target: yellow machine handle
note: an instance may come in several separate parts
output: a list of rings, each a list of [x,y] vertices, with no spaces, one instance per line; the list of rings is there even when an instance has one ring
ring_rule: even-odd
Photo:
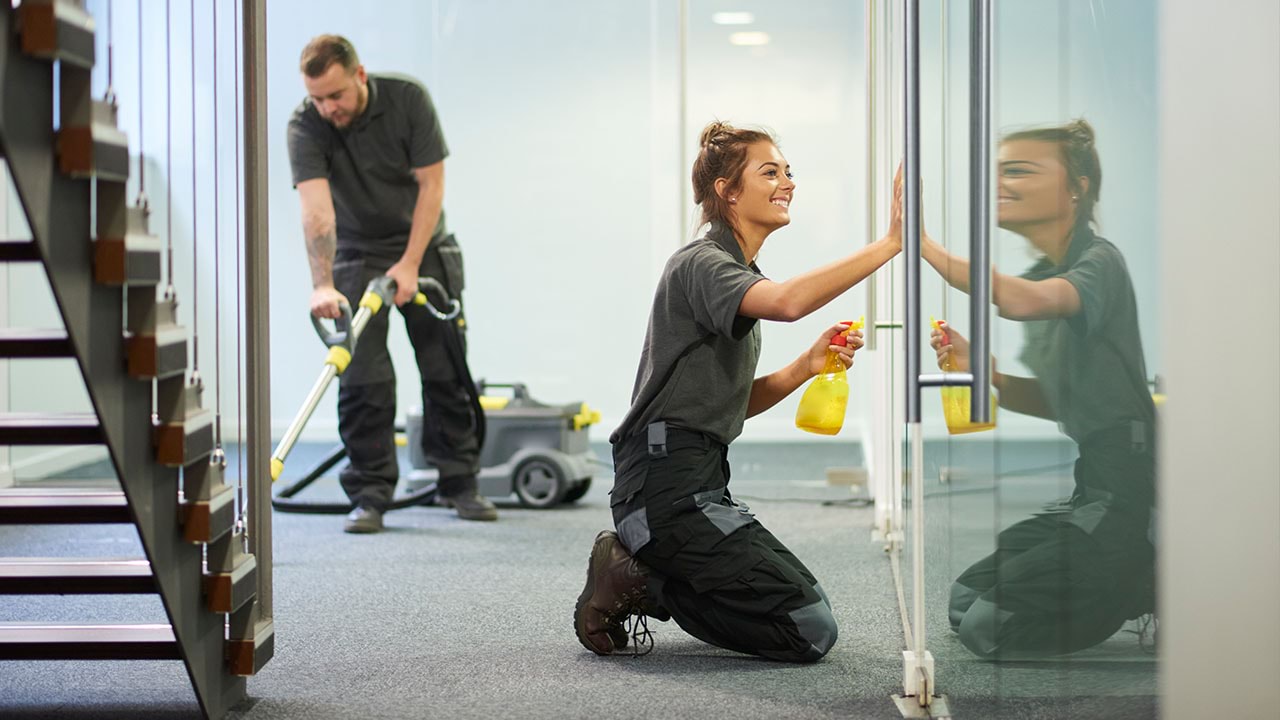
[[[584,401],[581,405],[579,413],[575,414],[572,419],[573,425],[573,429],[576,431],[588,426],[599,423],[601,419],[601,415],[599,411],[590,409]]]

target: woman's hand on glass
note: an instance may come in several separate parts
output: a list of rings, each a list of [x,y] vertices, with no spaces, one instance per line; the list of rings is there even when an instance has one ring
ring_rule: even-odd
[[[903,169],[900,163],[894,178],[893,189],[893,198],[890,209],[889,224],[886,237],[900,249],[903,239]]]

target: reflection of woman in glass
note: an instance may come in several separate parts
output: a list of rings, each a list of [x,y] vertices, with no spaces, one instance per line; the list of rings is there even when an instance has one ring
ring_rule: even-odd
[[[1026,339],[1019,359],[1035,374],[1031,379],[992,372],[1001,408],[1053,420],[1080,447],[1070,504],[1011,526],[999,535],[996,552],[964,571],[951,588],[950,619],[965,646],[978,655],[999,660],[1072,653],[1103,642],[1129,619],[1154,610],[1154,551],[1148,533],[1154,496],[1154,408],[1147,386],[1133,287],[1123,257],[1114,245],[1092,233],[1093,209],[1099,198],[1101,171],[1091,126],[1081,119],[1064,126],[1019,132],[1006,136],[999,149],[998,225],[1024,237],[1044,256],[1020,277],[993,273],[993,299],[1002,317],[1026,323]],[[926,237],[923,256],[953,287],[968,291],[969,266]],[[930,337],[940,363],[949,355],[961,371],[969,368],[968,342],[945,324]]]

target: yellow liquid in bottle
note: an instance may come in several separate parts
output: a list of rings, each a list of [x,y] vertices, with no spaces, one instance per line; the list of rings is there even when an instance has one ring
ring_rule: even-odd
[[[991,422],[985,423],[978,423],[970,421],[971,397],[971,389],[967,387],[943,387],[941,390],[944,415],[949,434],[963,434],[990,430],[996,427],[997,403],[994,392],[991,398]]]
[[[941,387],[941,397],[945,420],[949,434],[963,434],[990,430],[996,427],[997,401],[994,391],[991,396],[991,423],[976,423],[971,421],[971,387]],[[955,365],[949,358],[942,365],[943,372],[955,372]],[[932,324],[935,329],[940,329],[938,321],[932,319]]]
[[[828,350],[826,357],[823,372],[815,377],[803,394],[797,409],[795,423],[797,428],[816,434],[835,435],[841,430],[846,412],[849,392],[845,368],[835,351]],[[849,323],[849,328],[842,334],[847,336],[849,332],[862,329],[865,320]]]
[[[834,358],[835,353],[829,353],[827,365],[823,373],[815,378],[805,391],[798,406],[795,420],[797,428],[813,433],[827,435],[835,435],[841,430],[846,412],[849,390],[845,372],[842,368],[834,372],[824,372],[831,369],[832,362],[839,366],[839,361]]]

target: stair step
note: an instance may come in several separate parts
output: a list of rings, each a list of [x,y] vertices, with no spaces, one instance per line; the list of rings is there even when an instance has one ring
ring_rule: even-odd
[[[27,489],[0,490],[0,524],[6,525],[29,524],[79,524],[102,523],[132,523],[126,498],[121,491],[102,491]]]
[[[206,597],[206,606],[211,613],[232,613],[255,598],[257,586],[257,564],[255,555],[241,554],[235,559],[235,567],[229,571],[207,573],[204,577],[204,590]]]
[[[208,457],[214,448],[214,412],[207,409],[198,409],[186,416],[181,422],[165,423],[155,426],[153,433],[153,441],[156,451],[156,462],[171,467],[180,467],[190,465],[200,459]]]
[[[194,544],[212,543],[235,528],[235,490],[231,487],[220,483],[219,479],[219,485],[211,491],[208,499],[186,498],[182,504],[184,540]],[[190,468],[211,467],[210,463],[199,461],[184,470],[184,483],[192,483]]]
[[[150,208],[145,204],[129,204],[127,183],[103,182],[97,184],[97,238],[94,244],[94,276],[97,283],[112,286],[156,286],[161,279],[163,259],[163,245],[160,238],[149,233]],[[155,291],[152,290],[149,302],[155,304]]]
[[[5,240],[0,242],[0,262],[39,262],[42,258],[35,241],[19,241]]]
[[[92,68],[94,64],[94,21],[85,9],[71,0],[27,0],[17,7],[21,18],[23,51],[32,56],[61,61],[84,68]]]
[[[9,358],[51,358],[74,357],[74,349],[65,331],[50,329],[26,329],[6,328],[0,330],[0,357]]]
[[[130,335],[126,337],[126,365],[128,374],[135,379],[164,379],[184,376],[188,368],[188,336],[185,327],[174,325],[162,327],[149,334]],[[152,288],[144,288],[153,292]]]
[[[101,427],[94,413],[0,413],[0,445],[83,445],[102,444],[105,440]]]
[[[183,658],[170,625],[158,624],[94,624],[0,622],[0,660],[175,660]]]
[[[82,112],[76,121],[66,117],[70,113],[64,109],[63,124],[57,135],[57,152],[60,171],[72,177],[88,178],[121,183],[127,182],[129,175],[129,150],[127,137],[117,126],[116,109],[105,101],[93,100],[87,119]]]
[[[91,594],[136,594],[157,592],[157,587],[148,561],[144,559],[46,558],[0,558],[0,595]]]
[[[160,281],[163,256],[163,250],[159,240],[150,236],[144,237],[130,237],[121,238],[101,238],[94,243],[94,276],[97,283],[110,286],[156,286]]]

